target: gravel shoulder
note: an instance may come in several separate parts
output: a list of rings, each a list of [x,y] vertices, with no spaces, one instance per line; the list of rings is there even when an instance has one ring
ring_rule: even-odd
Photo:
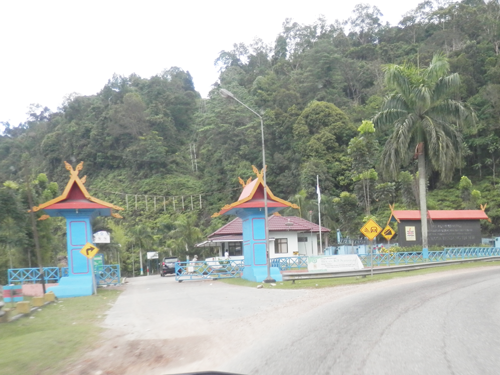
[[[367,293],[378,289],[436,279],[451,275],[482,271],[479,269],[464,269],[395,279],[367,284],[342,286],[313,290],[278,290],[241,287],[212,281],[176,283],[173,277],[162,278],[157,276],[129,279],[126,289],[108,312],[100,342],[96,343],[96,347],[62,373],[67,374],[83,375],[172,374],[192,371],[217,370],[246,350],[253,343],[271,338],[274,331],[320,307],[348,296]]]

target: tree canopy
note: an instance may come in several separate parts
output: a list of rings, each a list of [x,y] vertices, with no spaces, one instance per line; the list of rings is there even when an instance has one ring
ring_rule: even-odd
[[[317,222],[315,187],[318,174],[322,193],[323,224],[357,237],[357,227],[367,215],[384,222],[389,214],[388,202],[402,209],[415,209],[420,203],[419,177],[427,177],[427,205],[429,209],[452,209],[475,208],[486,203],[491,223],[482,223],[484,235],[500,235],[500,193],[497,188],[500,159],[500,1],[424,1],[394,25],[384,24],[379,8],[357,4],[350,18],[329,23],[324,17],[311,24],[301,24],[287,18],[270,46],[258,39],[248,45],[238,43],[213,58],[220,73],[207,99],[195,92],[196,77],[177,66],[150,78],[114,76],[93,96],[70,95],[59,110],[52,112],[42,104],[30,106],[28,119],[18,126],[7,125],[0,139],[0,222],[14,223],[24,237],[15,246],[18,266],[27,266],[33,254],[28,252],[33,238],[26,218],[27,206],[22,154],[30,155],[32,187],[37,203],[49,200],[68,179],[63,160],[74,164],[83,160],[88,190],[95,196],[125,208],[120,239],[124,275],[138,268],[136,227],[151,239],[142,246],[172,255],[192,255],[199,250],[193,243],[229,220],[224,217],[214,220],[209,217],[223,206],[236,200],[241,192],[238,176],[245,180],[253,176],[251,165],[263,168],[259,118],[235,102],[222,99],[219,88],[225,88],[263,116],[269,186],[279,198],[301,201],[301,211],[285,211]],[[64,226],[56,218],[38,222],[46,261],[55,264],[64,247]],[[0,269],[8,264],[8,244],[0,234]],[[415,151],[426,154],[426,172],[419,174]],[[473,183],[466,191],[458,186],[463,175]],[[106,219],[95,224],[112,230]],[[370,119],[376,124],[371,132]]]

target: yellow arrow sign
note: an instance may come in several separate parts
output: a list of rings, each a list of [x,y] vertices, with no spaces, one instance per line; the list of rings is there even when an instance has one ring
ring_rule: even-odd
[[[386,226],[382,231],[382,236],[389,240],[393,237],[395,233],[394,231],[390,226]]]
[[[373,240],[382,230],[382,228],[374,221],[370,219],[360,230],[364,236],[365,235],[369,240]]]
[[[86,243],[82,249],[81,248],[80,253],[87,257],[87,258],[91,259],[98,253],[99,249],[95,246],[89,243]]]

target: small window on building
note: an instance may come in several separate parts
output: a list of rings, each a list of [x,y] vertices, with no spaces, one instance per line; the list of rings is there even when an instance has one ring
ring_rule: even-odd
[[[308,242],[308,238],[306,237],[298,237],[298,242]]]
[[[288,253],[288,246],[287,239],[285,238],[278,239],[280,238],[277,239],[276,238],[274,242],[275,246],[275,253]]]
[[[242,250],[242,243],[240,242],[228,242],[228,248],[229,256],[239,256],[243,255]]]

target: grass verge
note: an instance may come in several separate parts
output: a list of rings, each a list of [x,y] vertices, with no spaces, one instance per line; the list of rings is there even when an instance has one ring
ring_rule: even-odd
[[[98,289],[98,294],[93,296],[63,299],[58,302],[45,306],[28,316],[11,323],[0,324],[0,374],[56,374],[67,365],[69,361],[74,360],[91,348],[102,329],[97,325],[103,321],[105,312],[109,309],[122,291],[114,289]]]
[[[262,284],[263,288],[274,289],[299,289],[333,287],[342,285],[361,284],[397,278],[413,276],[460,269],[500,266],[500,261],[492,262],[479,262],[459,264],[411,271],[405,271],[394,273],[362,277],[328,278],[330,279],[298,280],[293,283],[291,281],[281,282],[277,282],[274,287],[269,284]],[[228,284],[251,287],[255,287],[261,283],[253,282],[239,278],[225,279],[220,281]]]

